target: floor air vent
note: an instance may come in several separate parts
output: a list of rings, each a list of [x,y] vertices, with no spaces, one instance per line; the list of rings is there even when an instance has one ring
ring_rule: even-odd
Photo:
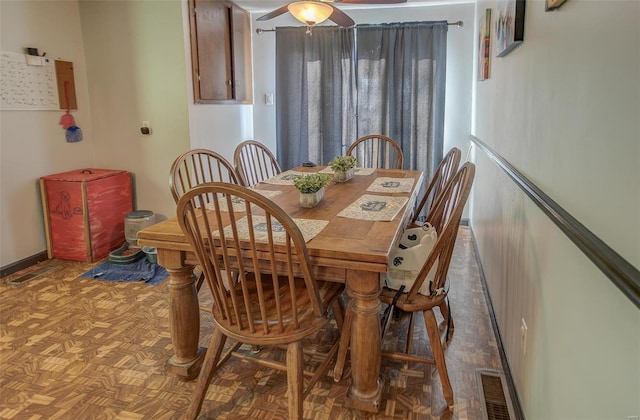
[[[477,372],[481,398],[482,402],[482,409],[483,419],[488,420],[515,420],[514,412],[508,390],[506,386],[506,380],[504,374],[498,371],[482,370],[478,370]]]
[[[43,267],[8,281],[7,282],[8,285],[15,285],[22,284],[28,281],[60,268],[59,264],[52,263]]]

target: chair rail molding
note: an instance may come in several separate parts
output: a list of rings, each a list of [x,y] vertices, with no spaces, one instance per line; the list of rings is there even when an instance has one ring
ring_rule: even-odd
[[[532,200],[566,235],[636,306],[640,309],[640,271],[616,252],[534,184],[504,158],[475,136],[471,135],[470,140],[476,145],[522,189]]]

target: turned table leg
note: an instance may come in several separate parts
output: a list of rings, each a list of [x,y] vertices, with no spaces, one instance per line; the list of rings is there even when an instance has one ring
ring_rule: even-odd
[[[380,408],[383,384],[380,378],[381,352],[381,339],[379,317],[381,306],[379,299],[379,274],[374,272],[355,271],[347,273],[347,292],[351,299],[349,303],[353,312],[353,319],[351,331],[351,354],[352,383],[347,396],[346,405],[352,408],[369,412],[378,412]]]
[[[192,265],[184,265],[184,252],[158,249],[159,264],[167,269],[170,275],[169,282],[169,314],[170,332],[175,354],[166,362],[165,367],[167,373],[175,374],[185,380],[191,380],[197,377],[201,366],[206,349],[199,348],[200,318],[198,298],[195,285],[195,279]]]

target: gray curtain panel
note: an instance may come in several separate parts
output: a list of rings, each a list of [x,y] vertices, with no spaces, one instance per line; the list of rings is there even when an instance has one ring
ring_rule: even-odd
[[[428,182],[443,156],[444,108],[446,73],[447,21],[437,22],[421,22],[357,26],[357,137],[372,134],[385,134],[400,144],[403,151],[405,168],[421,170],[425,173]]]
[[[343,154],[342,144],[353,141],[355,134],[355,110],[354,29],[337,27],[314,27],[312,35],[306,35],[304,27],[277,27],[276,32],[276,104],[277,158],[283,170],[296,166],[308,160],[320,164],[327,164],[332,158]]]
[[[424,171],[428,182],[443,155],[444,107],[446,72],[447,22],[443,21],[371,25],[359,25],[355,28],[325,27],[314,27],[312,36],[306,35],[304,27],[285,27],[276,29],[277,158],[284,170],[310,160],[319,164],[326,164],[334,157],[345,153],[347,147],[359,137],[370,134],[385,134],[401,144],[404,156],[404,168]]]

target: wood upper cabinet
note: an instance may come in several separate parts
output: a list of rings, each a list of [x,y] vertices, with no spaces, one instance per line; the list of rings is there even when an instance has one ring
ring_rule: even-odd
[[[252,103],[251,68],[251,53],[250,18],[248,12],[229,2],[220,0],[189,0],[191,50],[193,75],[194,97],[196,103]]]

